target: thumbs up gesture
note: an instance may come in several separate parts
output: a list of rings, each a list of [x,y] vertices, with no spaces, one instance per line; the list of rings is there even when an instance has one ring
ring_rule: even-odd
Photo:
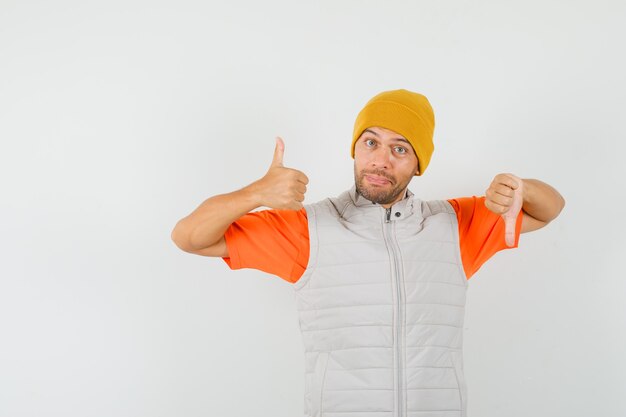
[[[295,169],[285,167],[283,164],[284,150],[285,146],[283,140],[277,136],[273,158],[270,166],[266,174],[259,180],[250,185],[254,191],[260,205],[274,209],[298,210],[303,207],[304,196],[306,192],[309,180],[304,173]]]
[[[515,231],[516,221],[519,213],[522,208],[523,200],[524,185],[523,180],[512,174],[498,174],[493,180],[486,192],[485,206],[491,211],[502,216],[505,222],[505,239],[507,246],[511,247],[515,245]]]

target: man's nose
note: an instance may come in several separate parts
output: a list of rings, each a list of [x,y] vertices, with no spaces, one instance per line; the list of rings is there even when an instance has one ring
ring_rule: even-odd
[[[390,166],[391,154],[390,150],[384,147],[380,147],[374,151],[372,161],[372,165],[379,168],[389,168]]]

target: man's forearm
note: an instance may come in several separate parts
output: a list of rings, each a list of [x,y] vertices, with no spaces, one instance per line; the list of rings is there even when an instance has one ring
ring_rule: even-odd
[[[565,204],[565,200],[558,191],[549,185],[541,181],[534,179],[524,179],[524,195],[522,208],[524,212],[535,219],[547,224],[559,215]]]
[[[179,221],[172,231],[172,240],[182,249],[187,251],[204,249],[218,242],[223,236],[228,227],[239,218],[260,206],[257,195],[248,187],[230,193],[213,196],[206,200],[190,214]]]

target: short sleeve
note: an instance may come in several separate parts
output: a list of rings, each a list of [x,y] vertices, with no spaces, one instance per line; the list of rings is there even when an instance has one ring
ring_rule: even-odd
[[[223,258],[231,269],[251,268],[263,271],[280,277],[294,284],[302,275],[308,264],[309,252],[309,244],[308,223],[305,209],[297,210],[264,210],[246,214],[229,226],[224,236],[230,257]]]
[[[509,248],[505,241],[505,228],[504,221],[501,216],[490,211],[485,205],[485,197],[478,197],[474,196],[448,200],[453,207],[457,215],[459,232],[460,248],[464,270],[468,279],[490,258],[498,251]],[[521,210],[516,222],[515,243],[513,247],[517,247],[522,223],[523,213]]]

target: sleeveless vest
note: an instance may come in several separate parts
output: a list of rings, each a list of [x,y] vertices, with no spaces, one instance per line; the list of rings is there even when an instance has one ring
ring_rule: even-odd
[[[362,197],[354,187],[340,195],[306,206],[310,244],[309,263],[303,275],[294,285],[305,354],[305,417],[465,417],[467,400],[462,360],[462,337],[467,280],[462,267],[456,213],[447,201],[419,201],[407,190],[407,197],[387,209]]]

